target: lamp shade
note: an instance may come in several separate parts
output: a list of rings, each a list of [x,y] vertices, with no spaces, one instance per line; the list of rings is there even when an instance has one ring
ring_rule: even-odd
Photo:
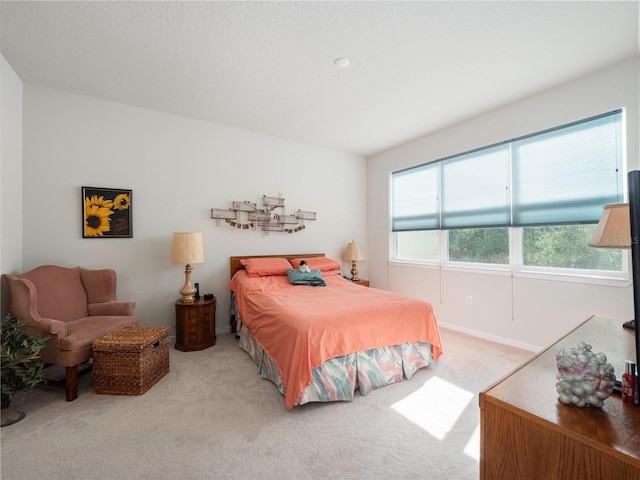
[[[354,240],[348,244],[346,249],[342,257],[342,261],[356,261],[365,259],[362,254],[358,245]]]
[[[588,246],[603,248],[631,248],[631,232],[629,204],[624,203],[622,204],[615,204],[605,205],[602,215],[600,219],[593,237]]]
[[[190,232],[179,232],[177,233],[173,233],[173,246],[172,244],[173,260],[173,264],[188,264],[203,263],[203,246],[202,233]]]

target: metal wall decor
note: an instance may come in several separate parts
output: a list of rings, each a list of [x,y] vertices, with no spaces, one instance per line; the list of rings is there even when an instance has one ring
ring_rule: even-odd
[[[291,234],[305,229],[305,221],[316,221],[316,212],[298,210],[294,213],[287,215],[285,211],[285,200],[280,193],[277,197],[263,195],[261,209],[258,204],[245,201],[234,201],[231,208],[227,209],[211,208],[211,218],[216,220],[216,225],[220,226],[222,219],[233,228],[260,230],[262,237],[268,236],[270,232],[283,232]]]

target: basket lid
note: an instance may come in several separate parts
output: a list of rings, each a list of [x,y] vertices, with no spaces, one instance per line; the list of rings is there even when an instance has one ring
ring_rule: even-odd
[[[150,345],[155,343],[162,338],[168,335],[169,327],[160,327],[140,326],[138,327],[126,327],[122,328],[94,341],[93,346],[93,351],[142,351]]]

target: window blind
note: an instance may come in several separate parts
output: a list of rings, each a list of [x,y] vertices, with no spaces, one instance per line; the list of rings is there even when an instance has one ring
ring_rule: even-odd
[[[392,231],[432,230],[440,228],[439,209],[439,167],[437,163],[422,166],[393,174],[392,179]]]
[[[513,180],[513,226],[597,223],[602,213],[602,207],[609,203],[623,202],[622,167],[621,111],[610,114],[514,141],[512,150]]]
[[[505,144],[444,160],[441,165],[441,211],[441,229],[467,228],[469,224],[479,227],[508,226],[510,219],[509,196],[509,146]]]
[[[394,173],[391,178],[392,231],[400,231],[511,226],[597,223],[604,204],[623,202],[622,110],[608,113],[560,127]]]

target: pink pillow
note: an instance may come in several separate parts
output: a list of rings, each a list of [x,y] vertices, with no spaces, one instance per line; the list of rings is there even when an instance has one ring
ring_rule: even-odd
[[[326,257],[311,257],[309,258],[300,258],[292,259],[291,262],[294,268],[298,268],[302,260],[305,260],[311,270],[315,269],[323,272],[337,270],[341,270],[341,264],[334,260]]]
[[[266,257],[264,258],[257,258],[241,259],[240,262],[245,268],[250,277],[273,276],[282,276],[287,275],[287,270],[292,268],[291,264],[283,257]]]

